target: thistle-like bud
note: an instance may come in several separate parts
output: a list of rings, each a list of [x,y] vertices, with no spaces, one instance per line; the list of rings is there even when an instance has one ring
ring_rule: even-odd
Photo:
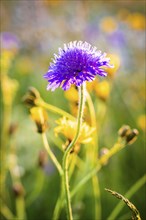
[[[14,193],[16,197],[24,196],[25,192],[25,191],[21,183],[15,183],[12,188]]]
[[[35,121],[37,128],[38,133],[42,133],[45,132],[48,127],[48,122],[47,124],[48,117],[47,112],[41,107],[34,107],[30,109],[31,116],[34,121]]]
[[[126,125],[125,125],[121,127],[118,132],[119,136],[126,141],[126,144],[130,144],[129,145],[133,143],[134,143],[137,138],[137,136],[139,133],[137,129],[131,129],[130,126]]]
[[[118,134],[119,136],[123,138],[124,137],[129,133],[131,132],[130,126],[128,125],[124,125],[119,129]]]
[[[30,87],[27,92],[26,95],[25,94],[22,100],[28,107],[33,107],[37,105],[35,103],[36,99],[40,98],[40,94],[37,89],[33,88],[35,87]]]
[[[132,133],[130,133],[126,136],[126,140],[127,144],[131,144],[135,142],[139,133],[137,129],[132,129],[131,132]]]

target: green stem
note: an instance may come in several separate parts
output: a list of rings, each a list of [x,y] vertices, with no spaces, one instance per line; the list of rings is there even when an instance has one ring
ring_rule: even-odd
[[[1,199],[0,204],[1,210],[0,208],[1,213],[7,220],[11,220],[14,219],[15,220],[16,218],[16,216],[14,216],[10,209],[2,202],[2,201]]]
[[[35,184],[33,188],[33,190],[28,196],[26,199],[26,205],[27,207],[31,206],[31,205],[37,198],[41,192],[43,188],[45,177],[44,173],[43,173],[41,168],[38,168],[36,172],[37,172],[36,175],[37,175],[36,177]]]
[[[16,199],[16,205],[17,219],[20,220],[25,220],[26,218],[24,210],[25,210],[24,198],[21,196],[17,198]]]
[[[97,165],[96,164],[97,159],[96,159],[98,156],[98,134],[96,122],[96,115],[94,106],[91,98],[89,93],[87,91],[87,102],[90,114],[91,120],[91,126],[96,128],[96,132],[95,132],[93,137],[94,141],[93,148],[91,154],[91,161],[93,161],[93,166]],[[95,174],[92,178],[93,191],[95,204],[95,219],[101,219],[101,210],[100,195],[100,191],[98,177],[95,172]]]
[[[51,150],[51,149],[48,143],[47,137],[45,133],[42,133],[42,137],[45,148],[47,151],[49,155],[52,160],[52,161],[58,170],[58,171],[61,177],[63,175],[63,171],[61,166],[54,154]]]
[[[58,220],[60,213],[64,204],[63,202],[64,200],[64,194],[63,183],[63,179],[62,177],[61,186],[60,195],[57,201],[54,211],[52,219],[54,220]]]
[[[60,115],[64,116],[70,119],[71,120],[75,120],[75,119],[72,115],[61,109],[45,102],[44,100],[40,98],[41,99],[37,99],[35,102],[36,105],[44,108],[49,110],[50,111],[54,113],[56,113]]]
[[[77,190],[78,192],[80,188],[86,183],[100,170],[101,166],[102,165],[98,165],[93,169],[82,179],[81,180],[76,186],[71,193],[71,199],[77,192]]]
[[[146,175],[145,175],[139,179],[128,191],[124,196],[125,198],[129,199],[143,186],[146,182]],[[110,215],[109,214],[108,220],[118,219],[117,218],[117,217],[120,212],[124,206],[124,205],[123,201],[120,201],[116,207],[114,209]]]
[[[9,143],[9,139],[8,132],[10,124],[11,116],[11,102],[10,105],[6,105],[4,102],[3,109],[3,115],[2,119],[3,119],[2,123],[3,123],[2,127],[1,138],[1,142],[2,144],[0,148],[1,162],[1,167],[2,167],[1,172],[0,185],[1,187],[0,192],[4,198],[7,194],[7,192],[5,186],[5,181],[8,169],[7,162],[6,164],[7,159]]]
[[[94,168],[79,182],[76,186],[71,193],[71,197],[73,197],[80,188],[88,181],[101,169],[104,164],[106,164],[111,157],[125,147],[125,145],[126,144],[122,143],[117,142],[110,150],[107,154],[103,155],[99,160],[98,163],[95,168]]]
[[[103,165],[107,163],[107,162],[113,155],[117,153],[126,146],[124,145],[126,144],[117,142],[110,150],[107,154],[102,156],[99,160],[97,165],[83,178],[81,180],[71,192],[71,197],[70,195],[71,199],[80,189],[85,184],[94,176],[95,176],[98,171],[99,173],[99,171],[102,167]]]
[[[83,83],[79,88],[79,105],[77,121],[77,128],[75,136],[71,143],[69,145],[67,149],[64,154],[63,159],[63,170],[64,172],[63,179],[65,191],[66,200],[67,210],[67,215],[69,220],[71,220],[73,219],[72,214],[71,204],[70,197],[69,185],[68,168],[68,160],[70,152],[72,148],[76,142],[79,136],[82,122],[83,110],[84,110],[85,98],[85,83]]]

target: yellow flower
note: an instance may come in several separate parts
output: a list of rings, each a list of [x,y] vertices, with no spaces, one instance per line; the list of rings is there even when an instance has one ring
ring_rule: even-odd
[[[66,98],[70,101],[74,102],[78,102],[78,91],[75,86],[70,86],[72,87],[68,90],[64,92]]]
[[[113,18],[109,16],[104,18],[101,20],[100,26],[103,31],[109,33],[113,33],[117,28],[117,24],[115,20],[114,18],[113,20]]]
[[[32,73],[33,69],[33,65],[31,61],[28,57],[24,56],[20,58],[19,59],[17,63],[16,62],[16,67],[20,74],[25,75],[30,74],[28,73]]]
[[[131,26],[133,29],[140,30],[144,30],[145,28],[145,19],[146,19],[144,15],[140,13],[132,13],[134,14],[130,14],[127,19],[127,21]]]
[[[140,128],[145,132],[146,130],[146,115],[144,114],[143,114],[139,116],[137,120],[137,123]]]
[[[95,92],[98,97],[104,101],[106,101],[109,96],[110,92],[110,86],[108,82],[106,81],[101,81],[103,82],[99,82],[97,87],[95,88]]]
[[[45,132],[48,126],[47,122],[48,118],[47,112],[41,107],[34,107],[30,109],[31,117],[36,124],[38,133],[42,133]]]
[[[9,78],[7,75],[2,75],[1,80],[1,85],[3,96],[3,100],[4,104],[9,106],[11,105],[14,98],[18,89],[19,85],[18,81],[14,79]]]
[[[86,87],[88,92],[92,92],[97,86],[98,82],[97,77],[96,79],[90,82],[86,82]]]
[[[114,65],[114,67],[112,68],[106,68],[106,72],[107,72],[109,77],[113,77],[119,68],[120,66],[120,57],[118,55],[114,54],[108,54],[108,56],[110,59],[110,63]]]
[[[1,65],[0,63],[1,67],[1,70],[2,74],[7,73],[12,61],[14,57],[14,55],[13,51],[8,50],[4,49],[6,50],[3,49],[1,52],[1,56],[0,59]]]
[[[64,117],[59,119],[56,122],[58,125],[54,130],[56,137],[59,134],[61,134],[66,137],[68,141],[72,141],[76,133],[77,127],[77,122],[75,121],[68,120],[68,119]],[[76,143],[77,144],[84,144],[88,143],[92,141],[92,135],[95,130],[95,128],[91,127],[84,122],[82,124],[79,137]]]
[[[78,102],[70,102],[69,104],[70,110],[72,115],[76,117],[78,113]]]

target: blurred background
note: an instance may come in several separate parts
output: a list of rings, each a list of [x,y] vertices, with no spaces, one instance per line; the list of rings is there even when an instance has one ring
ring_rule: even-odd
[[[70,108],[69,102],[61,89],[51,92],[46,91],[47,82],[43,78],[43,74],[46,73],[53,54],[58,52],[58,47],[62,47],[64,43],[76,40],[86,41],[101,50],[107,52],[115,65],[115,72],[110,71],[107,79],[110,86],[110,92],[101,91],[101,95],[97,92],[98,98],[102,102],[106,103],[106,113],[100,130],[99,145],[100,149],[104,147],[109,148],[113,146],[117,137],[117,131],[124,124],[128,124],[133,128],[137,128],[139,132],[138,139],[133,145],[129,146],[111,159],[109,163],[99,173],[99,181],[101,193],[102,215],[102,220],[105,220],[119,201],[104,191],[104,188],[110,188],[124,195],[137,180],[142,177],[145,172],[145,154],[144,141],[146,128],[145,119],[145,5],[144,1],[73,1],[33,0],[29,1],[17,0],[18,1],[1,1],[1,32],[0,36],[1,46],[1,57],[2,63],[1,74],[2,78],[1,82],[1,117],[2,143],[6,148],[5,156],[0,159],[8,161],[9,165],[14,176],[19,176],[25,191],[25,197],[29,201],[26,205],[27,220],[38,219],[50,220],[52,215],[52,211],[59,192],[59,184],[58,175],[51,161],[48,161],[47,165],[44,170],[40,170],[38,163],[40,152],[43,148],[41,139],[36,130],[34,123],[30,118],[28,110],[22,101],[22,98],[30,86],[37,88],[44,100],[69,112]],[[92,195],[87,191],[82,202],[75,208],[76,212],[80,212],[80,218],[75,219],[91,219],[91,208],[88,201],[92,205]],[[6,179],[6,190],[9,195],[5,201],[10,210],[15,214],[15,197],[18,192],[12,185],[12,181],[9,172],[7,172]],[[145,208],[146,199],[144,186],[130,199],[140,211],[142,219],[146,219]],[[50,130],[54,127],[54,120],[58,117],[51,114],[49,116],[49,124]],[[54,143],[50,137],[49,141],[52,148],[59,154]],[[122,216],[130,211],[125,207],[119,215]],[[30,196],[35,187],[38,194]],[[127,217],[119,217],[120,220],[131,219]],[[65,219],[63,210],[60,219]],[[1,220],[7,219],[2,214]],[[86,184],[87,189],[91,187]],[[105,79],[100,79],[101,83]]]

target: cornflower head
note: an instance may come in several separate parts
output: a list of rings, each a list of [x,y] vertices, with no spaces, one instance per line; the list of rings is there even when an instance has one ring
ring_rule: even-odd
[[[111,67],[113,66],[109,64],[110,60],[111,59],[106,57],[106,53],[103,53],[95,47],[92,47],[89,43],[80,41],[76,41],[65,44],[63,49],[59,48],[59,52],[58,55],[54,54],[54,56],[53,63],[51,63],[47,73],[43,77],[48,80],[49,83],[46,89],[54,91],[56,88],[60,87],[64,90],[68,90],[72,84],[73,84],[78,87],[82,85],[84,81],[92,81],[94,80],[96,75],[105,76],[107,75],[106,71],[103,67]]]
[[[68,141],[72,141],[76,133],[77,126],[77,122],[75,121],[70,120],[64,117],[59,119],[56,122],[58,125],[54,130],[56,137],[58,134],[62,134]],[[87,123],[83,122],[82,125],[79,137],[76,143],[79,144],[83,144],[90,143],[92,140],[92,135],[94,131],[95,133],[95,129],[94,127],[90,127]]]

